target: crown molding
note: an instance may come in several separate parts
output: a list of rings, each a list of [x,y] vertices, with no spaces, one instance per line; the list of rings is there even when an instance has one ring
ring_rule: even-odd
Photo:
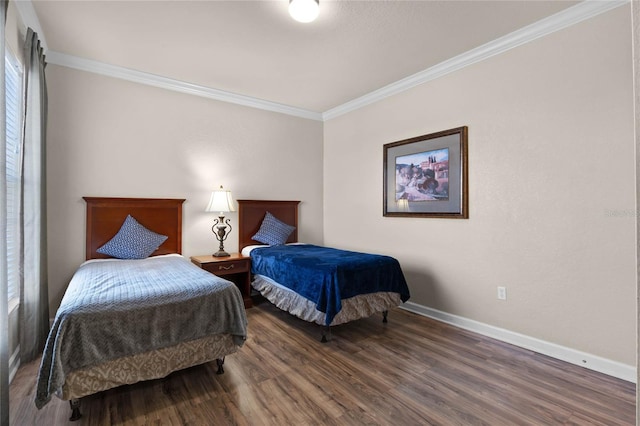
[[[76,69],[188,94],[318,121],[327,121],[381,100],[456,71],[573,25],[629,3],[630,0],[587,0],[511,33],[417,73],[321,113],[199,85],[144,72],[77,57],[47,49],[46,41],[37,16],[30,0],[21,0],[14,3],[26,26],[30,26],[37,32],[46,53],[47,62],[57,65]]]
[[[545,36],[629,3],[629,0],[611,0],[607,1],[595,0],[586,0],[578,4],[485,44],[442,62],[432,67],[417,73],[326,111],[322,115],[324,121],[332,119],[412,88],[451,73]]]
[[[165,89],[216,100],[265,110],[313,120],[322,121],[322,115],[319,113],[269,101],[199,85],[131,69],[82,58],[50,50],[46,55],[48,63],[98,74]]]

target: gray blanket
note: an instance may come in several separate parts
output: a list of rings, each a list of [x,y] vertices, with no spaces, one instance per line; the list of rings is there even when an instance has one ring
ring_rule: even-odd
[[[195,266],[182,256],[170,255],[138,260],[109,260],[85,262],[75,273],[66,291],[57,313],[44,350],[38,377],[35,403],[39,409],[48,402],[55,391],[61,388],[65,381],[65,375],[72,371],[97,365],[108,360],[141,353],[216,334],[232,334],[238,347],[243,344],[247,334],[247,321],[241,293],[235,285]]]

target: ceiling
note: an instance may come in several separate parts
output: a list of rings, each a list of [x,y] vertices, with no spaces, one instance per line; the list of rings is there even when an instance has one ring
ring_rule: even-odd
[[[419,72],[574,5],[577,1],[334,1],[320,0],[320,17],[312,23],[302,24],[288,17],[288,0],[256,1],[130,1],[78,1],[32,0],[48,50],[169,78],[185,82],[320,113],[326,111]]]

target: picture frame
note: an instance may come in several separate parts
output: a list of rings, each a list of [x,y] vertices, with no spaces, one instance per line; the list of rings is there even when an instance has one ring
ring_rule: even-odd
[[[468,200],[468,128],[464,126],[390,143],[383,145],[383,216],[392,217],[417,217],[469,219]]]

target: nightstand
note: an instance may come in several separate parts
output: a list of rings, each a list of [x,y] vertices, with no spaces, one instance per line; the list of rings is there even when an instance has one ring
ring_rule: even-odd
[[[211,255],[197,256],[193,256],[190,258],[193,263],[203,269],[215,275],[233,282],[237,285],[241,292],[244,302],[245,308],[251,308],[253,304],[251,297],[250,277],[251,263],[250,257],[245,257],[238,253],[233,253],[228,257],[215,257]]]

